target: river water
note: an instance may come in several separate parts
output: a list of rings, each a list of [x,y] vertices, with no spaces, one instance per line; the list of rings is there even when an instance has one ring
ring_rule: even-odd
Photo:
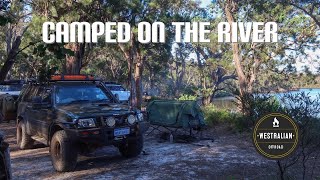
[[[318,97],[320,93],[320,89],[316,88],[302,88],[296,91],[291,91],[283,93],[274,93],[274,95],[276,95],[278,97],[284,97],[282,96],[286,94],[290,93],[288,94],[294,94],[292,95],[298,94],[303,92],[305,93],[309,96],[310,96],[311,99],[316,99],[317,95]]]
[[[284,92],[278,93],[271,93],[270,95],[277,97],[279,100],[286,94],[291,94],[293,95],[304,92],[306,94],[313,100],[317,98],[317,96],[320,96],[320,89],[318,88],[301,88],[301,89],[293,91]],[[214,106],[220,109],[226,109],[235,110],[236,108],[236,103],[235,105],[236,98],[232,97],[225,97],[221,98],[215,98],[213,102]]]

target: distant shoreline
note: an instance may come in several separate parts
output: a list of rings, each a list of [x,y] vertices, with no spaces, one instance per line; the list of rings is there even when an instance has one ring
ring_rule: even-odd
[[[319,87],[317,88],[302,87],[300,88],[293,88],[288,90],[284,89],[281,89],[277,91],[261,92],[258,94],[265,94],[263,93],[269,94],[267,93],[272,94],[282,93],[293,92],[298,91],[304,89],[314,89],[316,90],[320,89]],[[212,98],[215,100],[234,100],[237,98],[234,96],[230,95],[228,96],[218,97]]]

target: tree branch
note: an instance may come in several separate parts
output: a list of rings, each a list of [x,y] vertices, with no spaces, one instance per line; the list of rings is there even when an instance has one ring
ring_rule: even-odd
[[[308,11],[304,8],[294,3],[289,1],[288,3],[293,6],[301,10],[312,18],[320,29],[320,22],[316,17],[313,13],[312,15],[313,11],[313,8],[311,9],[312,11],[308,12],[310,11]],[[318,4],[316,3],[312,5]]]

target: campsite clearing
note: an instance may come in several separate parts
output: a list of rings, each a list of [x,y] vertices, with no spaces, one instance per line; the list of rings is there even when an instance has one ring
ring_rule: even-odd
[[[13,175],[13,179],[98,179],[182,179],[203,179],[240,178],[256,179],[262,177],[269,179],[274,178],[278,172],[275,161],[268,160],[259,155],[254,148],[250,139],[250,134],[233,134],[223,128],[212,130],[212,132],[207,132],[207,136],[213,134],[216,139],[214,142],[208,141],[202,141],[189,144],[185,143],[171,143],[167,141],[160,143],[156,135],[150,135],[145,138],[145,152],[136,158],[130,159],[123,158],[116,148],[108,147],[99,150],[87,157],[80,156],[78,164],[74,172],[60,173],[55,172],[50,159],[48,148],[38,144],[35,149],[25,150],[19,150],[15,142],[15,125],[12,121],[8,124],[6,123],[0,124],[0,129],[4,131],[6,135],[6,141],[10,144]]]

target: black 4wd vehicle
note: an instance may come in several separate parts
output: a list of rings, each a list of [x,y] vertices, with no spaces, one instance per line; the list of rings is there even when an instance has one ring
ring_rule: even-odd
[[[67,76],[66,75],[59,79],[69,79],[67,80],[60,80],[56,77],[52,81],[42,84],[36,83],[32,83],[25,85],[18,99],[19,103],[17,113],[17,144],[22,149],[31,148],[35,139],[48,145],[50,152],[54,168],[58,171],[71,171],[76,167],[78,153],[84,153],[92,151],[101,146],[112,145],[118,147],[122,155],[128,157],[135,157],[141,153],[143,146],[143,133],[146,126],[143,116],[139,111],[130,110],[127,105],[119,104],[119,102],[105,86],[102,82],[86,78],[86,80],[74,80],[71,75]],[[78,75],[73,77],[82,77]]]

